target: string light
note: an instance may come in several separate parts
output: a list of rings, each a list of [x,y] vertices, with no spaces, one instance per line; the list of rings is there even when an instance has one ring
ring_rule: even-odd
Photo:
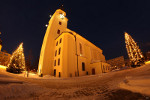
[[[125,32],[125,40],[127,52],[130,60],[132,62],[136,65],[139,61],[140,60],[144,57],[143,56],[141,50],[140,50],[138,45],[137,47],[137,44],[128,33]]]
[[[8,67],[13,66],[15,68],[19,67],[23,69],[25,69],[25,57],[24,57],[24,52],[23,52],[23,43],[20,44],[19,47],[12,53],[12,56],[10,57],[10,61],[9,60]],[[18,65],[12,61],[17,61],[17,63],[20,63]],[[17,66],[16,66],[17,65]],[[19,66],[18,66],[19,65]]]

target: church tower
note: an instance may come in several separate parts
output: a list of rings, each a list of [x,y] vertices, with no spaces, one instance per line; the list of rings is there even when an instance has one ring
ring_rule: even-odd
[[[99,48],[86,39],[75,32],[67,28],[67,24],[68,20],[65,16],[66,16],[66,14],[62,9],[58,9],[53,15],[50,20],[44,38],[41,50],[38,68],[38,74],[42,76],[43,75],[49,75],[57,77],[72,77],[88,75],[101,74],[99,73],[109,72],[110,70],[110,65],[106,63],[105,58],[105,57],[102,53],[104,52]]]
[[[40,56],[38,68],[38,74],[41,75],[41,74],[44,75],[48,74],[53,75],[53,66],[55,50],[54,51],[55,45],[55,39],[61,35],[63,31],[65,31],[67,29],[67,25],[68,19],[64,16],[66,16],[66,14],[63,10],[59,9],[52,15],[52,16],[47,27],[47,28],[44,38],[40,54]]]

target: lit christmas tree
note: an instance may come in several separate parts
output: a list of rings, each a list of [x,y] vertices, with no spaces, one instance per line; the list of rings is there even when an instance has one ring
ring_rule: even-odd
[[[15,50],[10,58],[10,62],[9,62],[7,71],[14,73],[21,73],[21,71],[25,69],[25,60],[23,48],[23,44],[22,42],[16,50]]]
[[[125,40],[127,52],[130,60],[133,65],[136,65],[142,60],[143,56],[141,50],[140,50],[138,45],[137,47],[137,44],[128,33],[125,32]]]

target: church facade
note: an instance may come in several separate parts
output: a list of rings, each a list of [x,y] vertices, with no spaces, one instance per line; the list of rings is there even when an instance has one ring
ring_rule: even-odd
[[[51,75],[57,77],[73,77],[78,76],[91,75],[103,73],[111,71],[110,70],[110,65],[106,63],[105,57],[103,54],[101,49],[97,47],[89,41],[84,38],[75,32],[67,28],[67,24],[68,20],[66,17],[66,13],[63,10],[59,9],[53,14],[53,15],[50,20],[45,34],[41,50],[38,68],[38,74],[41,75]]]

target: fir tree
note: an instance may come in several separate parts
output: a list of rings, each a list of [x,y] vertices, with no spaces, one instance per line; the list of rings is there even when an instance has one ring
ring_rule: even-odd
[[[127,52],[132,65],[138,65],[138,63],[142,60],[143,56],[141,50],[140,50],[138,45],[137,47],[137,44],[129,34],[125,32],[125,40]]]
[[[14,73],[21,73],[23,69],[24,71],[25,67],[25,60],[23,48],[23,43],[21,43],[18,48],[14,51],[11,57],[9,62],[7,71]]]

